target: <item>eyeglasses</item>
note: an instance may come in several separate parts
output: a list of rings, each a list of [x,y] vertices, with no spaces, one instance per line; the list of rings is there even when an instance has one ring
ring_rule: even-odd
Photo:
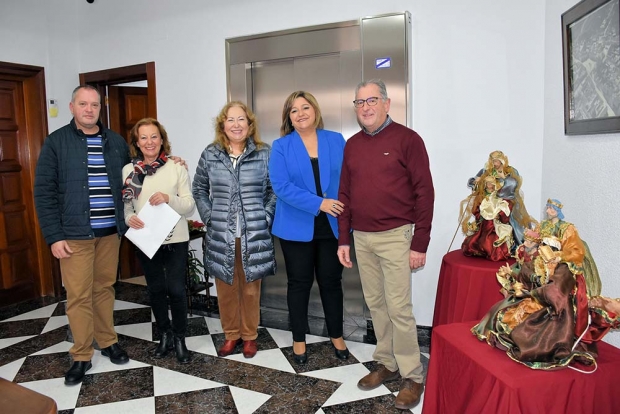
[[[380,98],[378,97],[370,97],[366,99],[362,99],[354,100],[353,102],[355,107],[358,108],[362,108],[365,102],[368,106],[376,106]]]

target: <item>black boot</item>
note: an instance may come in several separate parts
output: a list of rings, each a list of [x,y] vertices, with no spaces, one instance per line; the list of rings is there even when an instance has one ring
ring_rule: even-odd
[[[185,343],[185,338],[174,336],[174,345],[176,357],[179,363],[184,364],[190,362],[190,355]]]
[[[154,358],[162,358],[166,356],[170,350],[174,348],[173,340],[174,336],[171,330],[163,332],[161,336],[160,342],[154,353]]]
[[[91,361],[75,361],[67,372],[65,376],[65,385],[75,385],[81,383],[85,374],[92,366]]]
[[[109,358],[112,363],[117,364],[124,364],[129,362],[129,358],[127,354],[117,342],[105,348],[101,349],[101,355]]]

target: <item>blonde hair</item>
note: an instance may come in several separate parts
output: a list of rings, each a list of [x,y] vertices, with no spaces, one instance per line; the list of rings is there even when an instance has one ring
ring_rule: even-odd
[[[214,143],[220,145],[225,151],[230,152],[230,141],[225,133],[225,129],[224,125],[226,120],[228,117],[228,111],[233,107],[239,107],[245,112],[248,122],[248,134],[245,141],[251,136],[258,150],[265,144],[261,141],[257,125],[256,115],[241,101],[230,101],[220,111],[214,121],[215,136]]]

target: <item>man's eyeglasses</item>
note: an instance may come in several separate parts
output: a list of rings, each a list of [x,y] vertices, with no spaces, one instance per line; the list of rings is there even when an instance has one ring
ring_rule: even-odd
[[[358,108],[362,108],[365,102],[368,106],[376,106],[380,98],[378,97],[370,97],[366,99],[362,99],[354,100],[353,102],[355,107]]]

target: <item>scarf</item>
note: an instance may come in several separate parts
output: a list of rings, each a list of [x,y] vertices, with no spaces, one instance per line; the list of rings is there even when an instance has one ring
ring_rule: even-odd
[[[124,202],[129,202],[133,199],[137,199],[141,192],[143,182],[146,176],[152,175],[156,173],[157,169],[165,165],[168,159],[164,151],[162,151],[156,160],[149,164],[145,164],[143,160],[138,158],[131,159],[134,169],[128,176],[125,181],[122,191],[122,198]]]

